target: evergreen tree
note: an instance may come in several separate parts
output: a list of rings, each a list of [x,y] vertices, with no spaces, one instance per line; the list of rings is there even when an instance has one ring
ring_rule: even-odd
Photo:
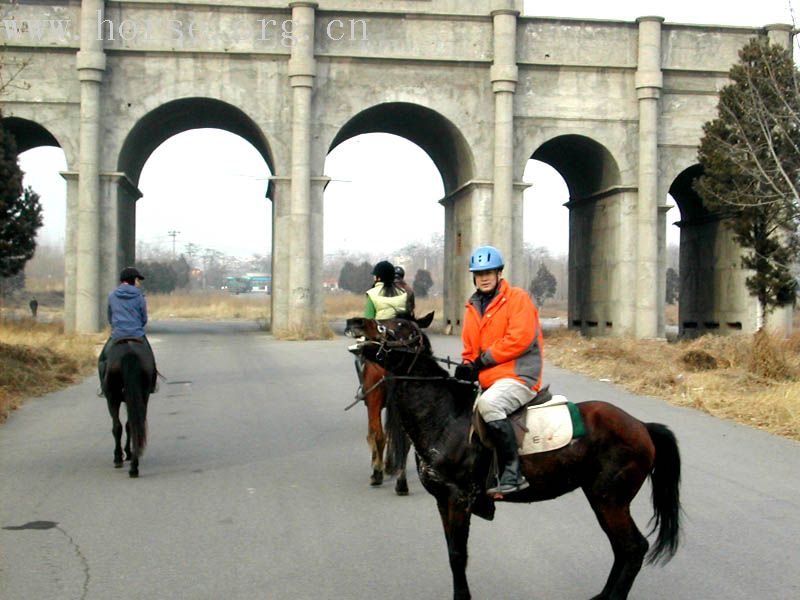
[[[745,252],[741,266],[754,272],[746,281],[750,293],[758,299],[762,315],[766,316],[773,308],[794,302],[797,285],[789,270],[800,254],[798,189],[800,185],[800,77],[790,52],[763,39],[754,39],[739,52],[740,62],[732,67],[729,75],[732,82],[721,91],[717,118],[705,124],[698,159],[705,172],[695,183],[695,188],[710,210],[722,216]]]
[[[667,304],[675,304],[679,296],[680,282],[679,276],[675,269],[669,267],[666,272],[666,285],[665,300]]]
[[[430,288],[433,286],[433,282],[431,274],[428,270],[422,269],[418,269],[412,283],[412,288],[416,297],[421,298],[427,298]]]
[[[22,173],[18,165],[16,145],[12,135],[4,129],[0,120],[0,278],[11,277],[23,269],[26,262],[33,256],[36,246],[36,233],[42,224],[42,210],[38,195],[30,188],[22,188]]]
[[[531,282],[529,288],[530,293],[534,296],[535,303],[541,307],[547,299],[554,296],[557,288],[556,279],[546,266],[542,263],[539,268],[536,276]]]

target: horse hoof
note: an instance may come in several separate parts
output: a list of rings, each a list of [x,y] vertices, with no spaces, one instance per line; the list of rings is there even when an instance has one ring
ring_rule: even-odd
[[[139,474],[139,472],[137,471],[130,471],[129,473],[129,477],[132,478],[138,478]]]
[[[383,481],[383,473],[375,470],[370,478],[370,486],[378,486],[382,485]]]
[[[409,493],[409,488],[405,482],[402,483],[398,481],[395,487],[395,491],[398,496],[407,496]]]
[[[115,459],[114,464],[114,468],[120,469],[123,465],[123,462],[121,461],[116,461]]]

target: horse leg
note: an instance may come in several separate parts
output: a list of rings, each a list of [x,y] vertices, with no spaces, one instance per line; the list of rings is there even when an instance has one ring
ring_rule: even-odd
[[[384,476],[384,454],[386,439],[381,420],[381,413],[383,406],[383,389],[377,389],[370,392],[367,398],[368,418],[368,433],[367,440],[370,446],[372,454],[372,474],[370,478],[370,485],[375,486],[382,485]]]
[[[409,491],[406,473],[406,467],[408,454],[411,444],[410,440],[406,435],[405,440],[404,455],[403,453],[402,463],[399,467],[398,474],[395,486],[395,491],[397,495],[403,496],[408,495]]]
[[[112,433],[115,441],[114,458],[114,468],[121,468],[123,464],[123,458],[121,444],[122,426],[119,415],[120,402],[113,401],[111,397],[107,397],[107,404],[110,415],[112,419]]]
[[[132,457],[131,448],[131,444],[130,437],[131,439],[130,428],[130,424],[126,421],[125,428],[126,435],[125,452],[125,460],[130,461]]]
[[[608,537],[614,553],[614,562],[606,584],[601,593],[591,600],[626,600],[636,577],[640,570],[646,553],[648,549],[648,543],[637,527],[630,514],[629,504],[624,505],[603,503],[599,500],[592,503],[593,510],[602,528]]]
[[[447,543],[449,560],[453,580],[454,600],[470,600],[471,596],[466,575],[466,570],[468,555],[467,548],[470,523],[470,514],[466,505],[455,501],[449,498],[437,498],[437,504],[442,522]]]

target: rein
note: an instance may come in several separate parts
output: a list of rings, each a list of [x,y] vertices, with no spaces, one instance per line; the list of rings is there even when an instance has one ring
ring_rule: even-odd
[[[408,372],[412,370],[418,359],[422,354],[424,347],[421,343],[417,343],[414,350],[409,348],[412,344],[423,341],[422,334],[418,333],[406,340],[390,340],[384,339],[380,341],[368,340],[361,342],[362,345],[377,345],[379,355],[387,351],[402,352],[415,355]],[[352,403],[345,407],[345,412],[361,401],[366,401],[367,395],[387,381],[394,380],[419,381],[442,381],[456,378],[449,376],[427,376],[393,375],[389,374],[384,376],[366,390],[359,387]],[[448,355],[445,359],[432,354],[427,357],[451,367],[462,363],[454,361]],[[469,381],[455,379],[462,383],[474,383]]]

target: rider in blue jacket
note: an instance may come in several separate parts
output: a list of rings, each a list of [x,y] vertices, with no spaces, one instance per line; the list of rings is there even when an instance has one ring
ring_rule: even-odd
[[[111,335],[100,354],[98,361],[98,371],[102,387],[104,382],[107,350],[114,341],[126,338],[137,338],[142,340],[152,355],[152,349],[145,335],[145,326],[148,320],[146,300],[140,288],[141,282],[145,279],[136,268],[127,267],[120,273],[120,285],[108,295],[108,320],[112,328]],[[155,389],[156,377],[154,373],[151,389],[151,394]]]

